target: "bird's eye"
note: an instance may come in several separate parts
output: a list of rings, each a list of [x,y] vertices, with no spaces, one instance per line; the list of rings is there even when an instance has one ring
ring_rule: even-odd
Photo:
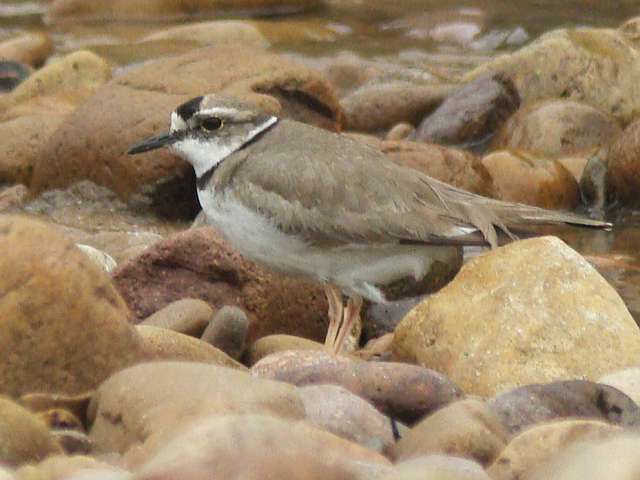
[[[220,118],[216,117],[207,117],[201,121],[201,127],[209,131],[214,131],[219,129],[223,126],[223,122]]]

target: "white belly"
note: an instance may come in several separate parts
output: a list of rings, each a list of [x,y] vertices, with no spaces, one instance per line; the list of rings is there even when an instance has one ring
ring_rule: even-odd
[[[418,245],[378,244],[350,244],[326,249],[309,245],[297,236],[285,234],[276,228],[274,224],[230,198],[199,193],[199,198],[209,223],[221,233],[232,247],[245,257],[270,268],[287,274],[311,277],[321,282],[331,282],[348,294],[358,294],[374,302],[385,302],[384,296],[377,286],[385,285],[409,276],[419,280],[429,273],[433,260],[449,261],[457,255],[456,247],[434,247]]]

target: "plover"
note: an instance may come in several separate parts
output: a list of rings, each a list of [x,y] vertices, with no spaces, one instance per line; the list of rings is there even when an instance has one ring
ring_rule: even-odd
[[[363,299],[384,303],[383,286],[407,277],[421,278],[428,274],[434,259],[446,257],[466,245],[498,246],[499,237],[514,239],[520,228],[538,224],[566,224],[610,229],[610,224],[572,214],[486,198],[454,187],[409,168],[397,165],[379,151],[355,140],[302,123],[278,117],[229,97],[212,94],[195,98],[178,107],[172,114],[169,132],[148,139],[130,149],[129,154],[138,154],[165,147],[189,162],[195,170],[199,200],[208,220],[238,252],[247,258],[286,274],[310,277],[324,284],[329,304],[329,326],[325,343],[337,353],[341,352],[347,335],[359,317]],[[349,298],[344,306],[343,294]]]

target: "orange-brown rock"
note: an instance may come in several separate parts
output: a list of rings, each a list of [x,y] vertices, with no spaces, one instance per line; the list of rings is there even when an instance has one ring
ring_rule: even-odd
[[[0,260],[0,289],[3,293],[0,303],[0,392],[15,396],[25,393],[38,392],[80,393],[92,389],[112,373],[138,360],[142,352],[141,339],[129,323],[130,311],[106,274],[91,262],[74,244],[54,227],[24,217],[2,216],[0,220],[0,249],[5,253]]]
[[[627,127],[622,134],[617,137],[611,147],[607,160],[608,167],[606,180],[620,202],[633,204],[636,205],[640,203],[640,120],[637,120]]]
[[[482,158],[482,164],[491,178],[495,189],[495,198],[507,201],[523,203],[550,209],[560,209],[573,210],[579,203],[580,198],[578,185],[572,174],[558,161],[534,156],[524,152],[508,151],[504,150],[491,153]]]
[[[26,33],[10,39],[0,42],[0,60],[10,60],[19,62],[36,67],[42,65],[52,52],[54,47],[52,38],[46,33],[42,32],[35,32],[31,33]]]

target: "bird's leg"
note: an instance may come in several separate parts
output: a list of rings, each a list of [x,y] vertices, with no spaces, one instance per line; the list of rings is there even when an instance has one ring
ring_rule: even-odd
[[[325,345],[330,349],[333,349],[343,316],[343,309],[344,311],[342,293],[338,288],[331,284],[325,284],[325,292],[329,306],[328,312],[329,324],[325,341]]]
[[[360,318],[360,313],[363,303],[362,297],[358,296],[350,296],[344,314],[344,318],[336,337],[334,345],[334,349],[335,353],[340,354],[344,349],[345,345],[345,341],[356,323]]]

